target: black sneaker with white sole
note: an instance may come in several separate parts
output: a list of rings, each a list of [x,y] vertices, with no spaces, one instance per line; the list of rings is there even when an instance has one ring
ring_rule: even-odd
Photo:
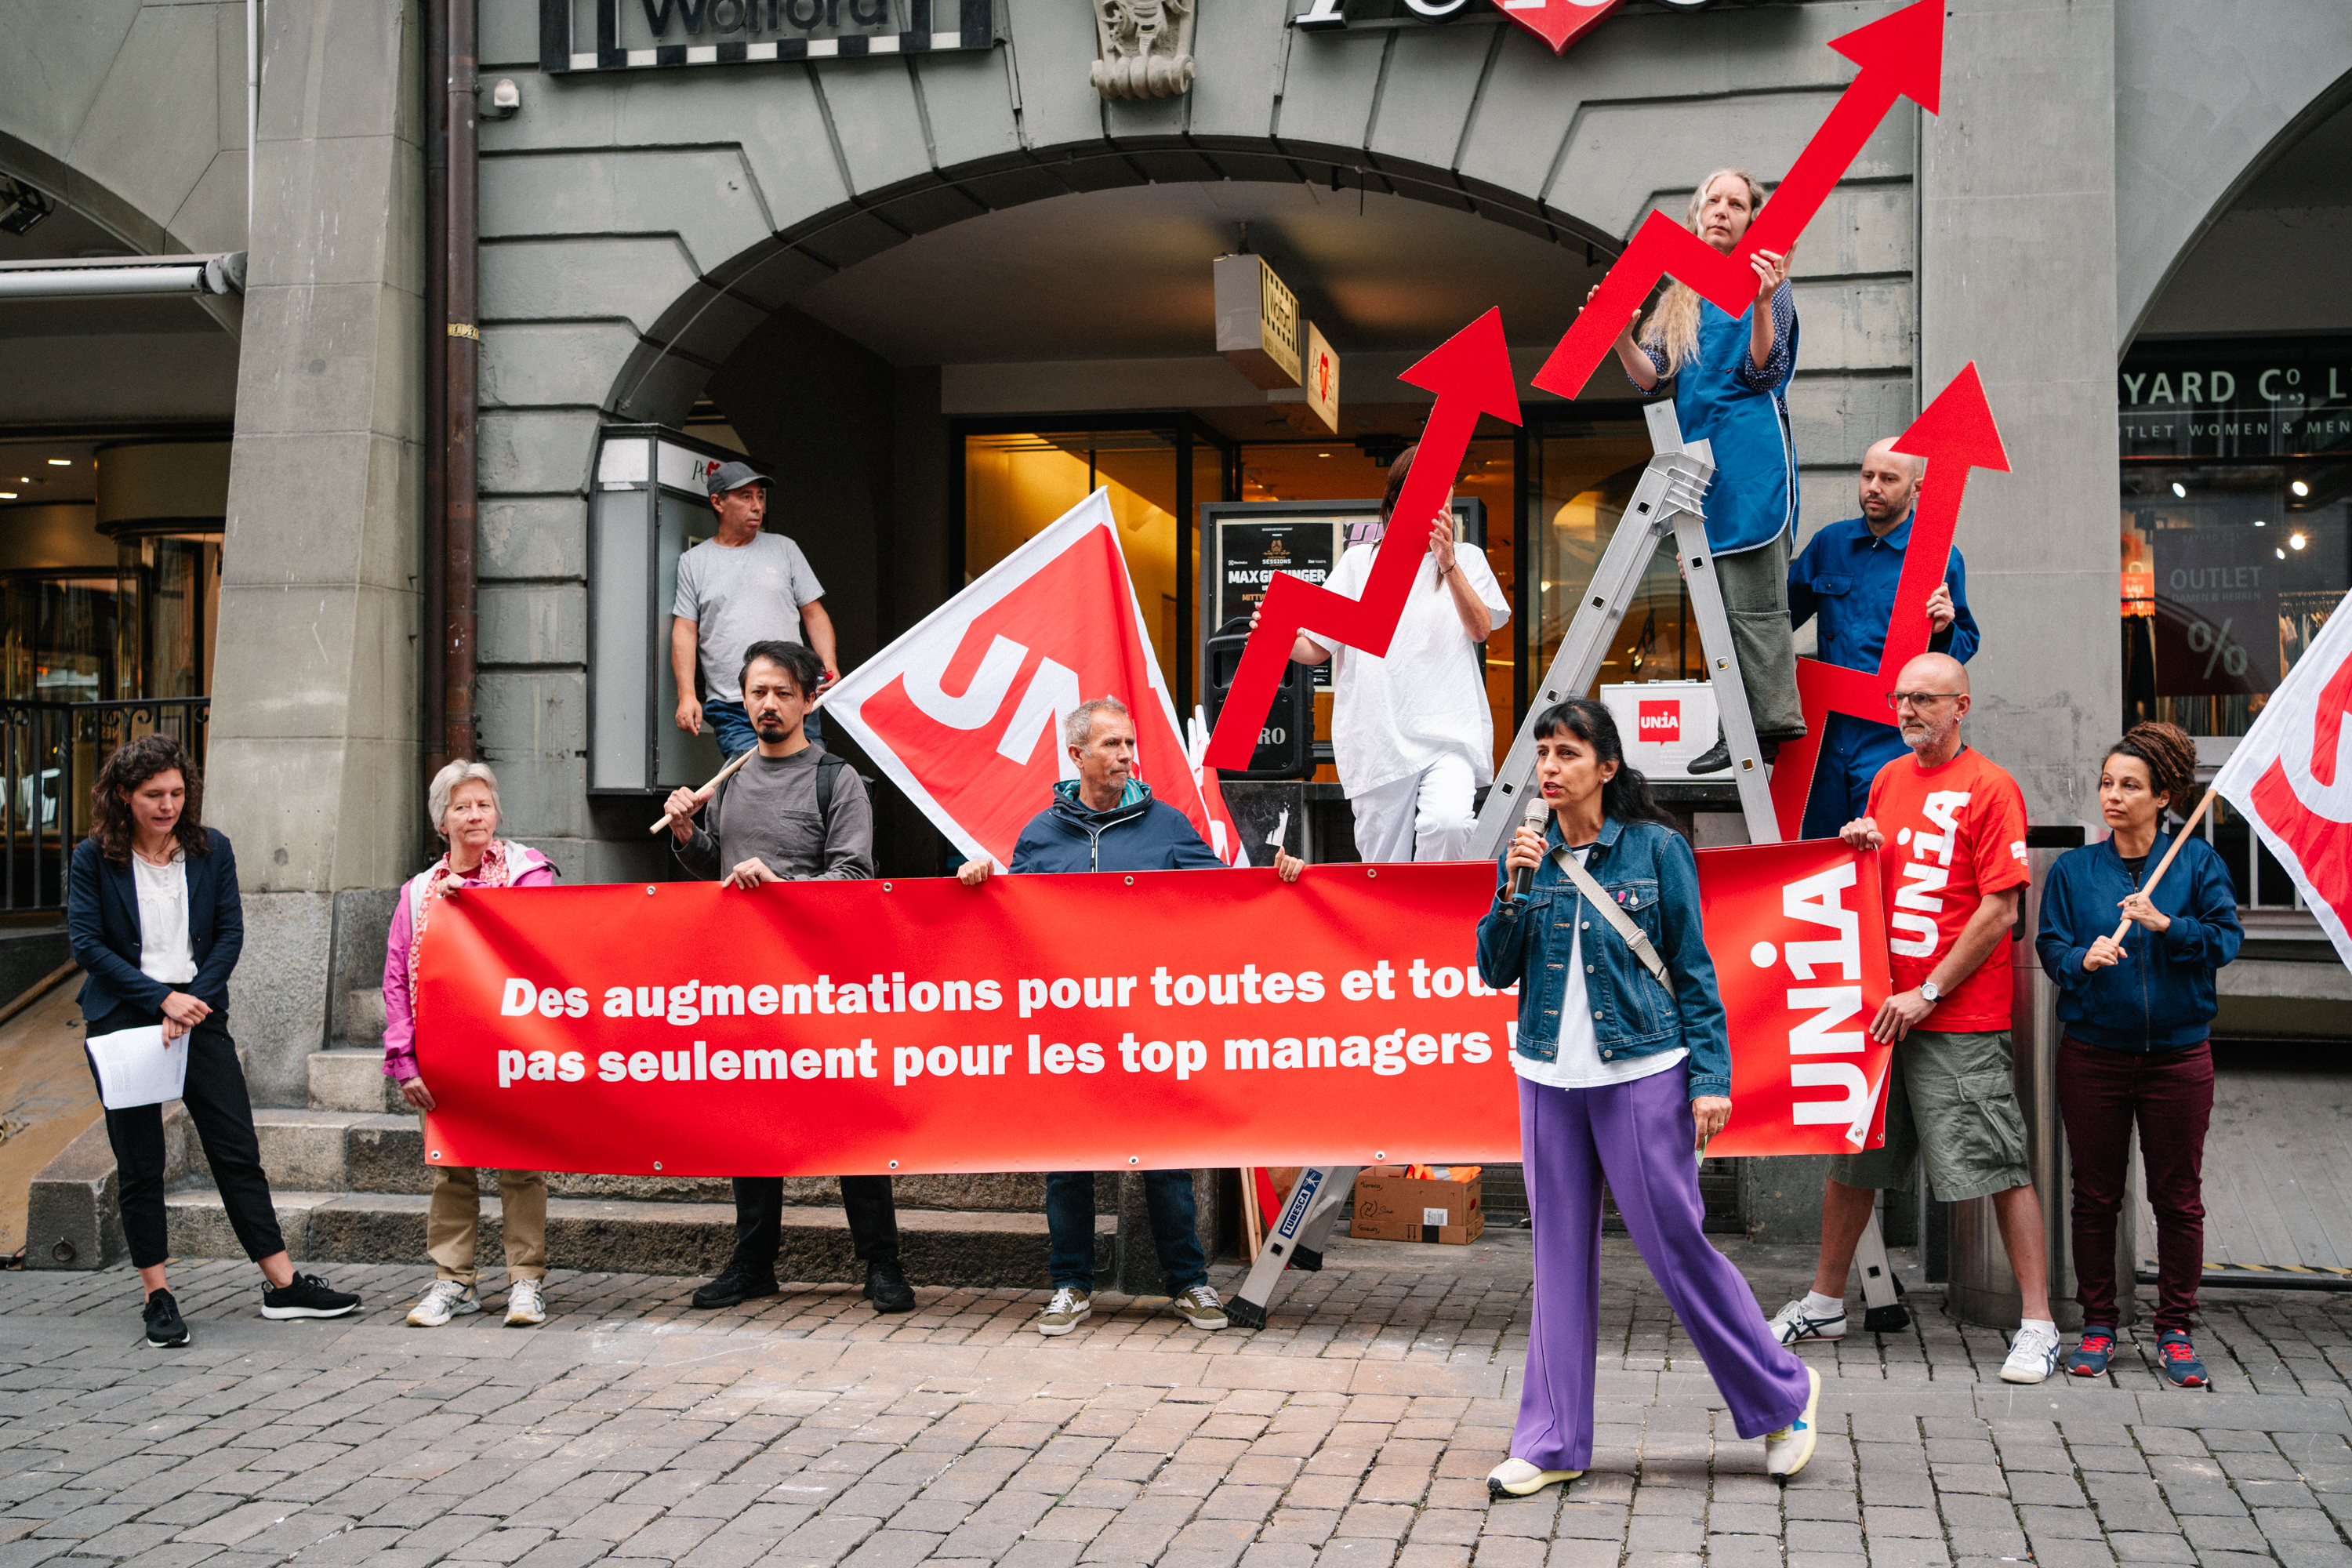
[[[286,1287],[264,1287],[261,1314],[265,1319],[277,1320],[341,1317],[357,1310],[362,1300],[357,1294],[335,1290],[320,1276],[297,1273]]]
[[[186,1346],[190,1341],[189,1331],[177,1308],[175,1300],[168,1289],[158,1289],[147,1297],[143,1311],[146,1341],[149,1345],[158,1348],[175,1348]]]

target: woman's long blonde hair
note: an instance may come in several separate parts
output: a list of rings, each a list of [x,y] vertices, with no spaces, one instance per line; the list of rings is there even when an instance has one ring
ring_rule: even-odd
[[[1699,295],[1684,282],[1671,282],[1638,335],[1642,345],[1663,352],[1667,361],[1666,375],[1673,375],[1696,355],[1700,307]],[[1723,167],[1711,172],[1698,184],[1686,205],[1685,226],[1695,237],[1700,233],[1700,217],[1707,195],[1717,181],[1728,175],[1744,181],[1750,199],[1750,226],[1756,221],[1765,199],[1764,188],[1751,173],[1738,167]]]

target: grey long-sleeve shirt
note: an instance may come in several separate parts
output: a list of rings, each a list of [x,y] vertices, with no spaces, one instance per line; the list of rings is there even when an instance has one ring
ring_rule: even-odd
[[[675,845],[679,861],[696,877],[718,879],[748,858],[760,858],[779,877],[788,879],[857,879],[874,876],[871,806],[856,771],[845,765],[834,769],[829,833],[821,820],[817,800],[818,760],[824,748],[814,745],[779,760],[755,755],[707,804],[691,839]]]

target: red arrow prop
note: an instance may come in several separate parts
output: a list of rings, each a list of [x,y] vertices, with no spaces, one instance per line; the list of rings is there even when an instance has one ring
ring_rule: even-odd
[[[1928,458],[1878,669],[1861,672],[1811,659],[1798,660],[1798,685],[1807,732],[1803,740],[1781,745],[1771,773],[1775,814],[1784,838],[1798,837],[1830,714],[1840,713],[1885,724],[1889,719],[1885,699],[1905,665],[1927,649],[1932,631],[1925,606],[1944,577],[1969,475],[1974,468],[2007,472],[2011,466],[1973,362],[1956,376],[1895,443],[1895,450]]]
[[[1289,575],[1278,575],[1272,581],[1205,755],[1206,766],[1223,770],[1245,770],[1252,759],[1297,634],[1318,632],[1376,658],[1386,653],[1427,545],[1427,531],[1408,524],[1385,533],[1360,598],[1352,599]],[[1434,517],[1455,479],[1480,416],[1489,414],[1516,426],[1521,417],[1498,310],[1488,310],[1402,375],[1401,380],[1435,394],[1435,404],[1392,515],[1404,521]]]
[[[1671,275],[1735,317],[1748,310],[1756,297],[1757,280],[1748,258],[1759,248],[1786,255],[1897,100],[1908,97],[1931,113],[1937,112],[1944,26],[1943,0],[1920,1],[1832,41],[1829,47],[1858,64],[1859,72],[1765,205],[1761,214],[1730,253],[1722,254],[1662,213],[1652,213],[1533,381],[1535,385],[1570,400],[1580,395],[1622,329],[1661,279]]]

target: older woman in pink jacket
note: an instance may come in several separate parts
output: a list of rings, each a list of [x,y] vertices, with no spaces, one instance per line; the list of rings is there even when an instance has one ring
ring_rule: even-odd
[[[479,762],[457,761],[442,769],[430,784],[427,807],[436,830],[448,844],[444,856],[404,888],[390,929],[383,980],[385,1074],[400,1083],[404,1100],[421,1114],[435,1110],[436,1100],[420,1074],[415,1049],[418,964],[440,901],[464,889],[545,887],[553,884],[557,869],[543,853],[495,837],[500,816],[493,771]],[[478,1171],[436,1165],[426,1225],[428,1255],[437,1266],[437,1279],[406,1317],[413,1326],[439,1327],[456,1316],[479,1312],[475,1260],[480,1204]],[[539,1172],[499,1172],[502,1233],[509,1279],[507,1324],[533,1326],[544,1321],[543,1281],[546,1271],[546,1184]]]

